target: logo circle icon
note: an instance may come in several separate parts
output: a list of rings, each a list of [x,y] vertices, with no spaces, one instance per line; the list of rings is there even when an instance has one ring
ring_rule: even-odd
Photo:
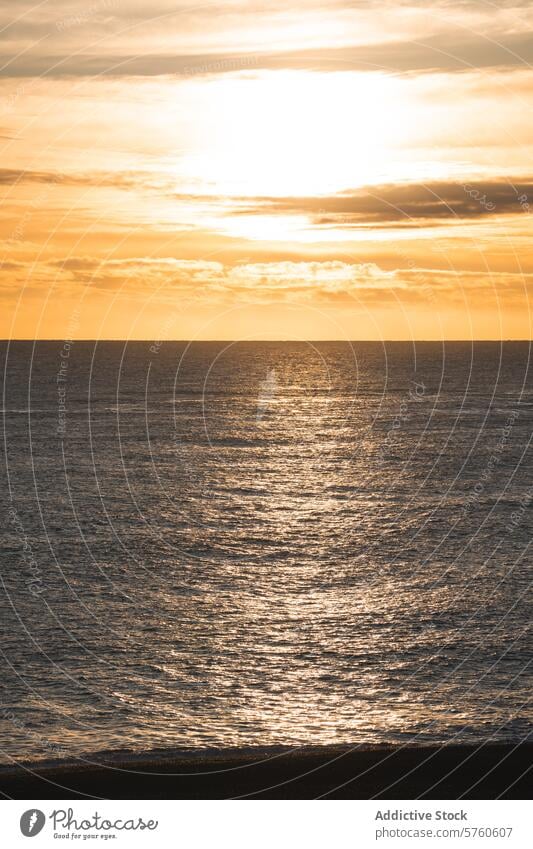
[[[33,837],[40,833],[45,824],[46,818],[43,812],[37,809],[29,809],[22,814],[20,821],[20,828],[23,835],[27,837]]]

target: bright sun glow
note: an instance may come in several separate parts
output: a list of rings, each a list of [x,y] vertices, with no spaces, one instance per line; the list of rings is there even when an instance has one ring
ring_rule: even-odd
[[[396,79],[382,75],[359,74],[278,72],[259,75],[243,74],[209,82],[211,107],[201,149],[181,162],[180,177],[202,178],[211,190],[230,195],[252,196],[269,195],[309,195],[330,192],[382,180],[395,153],[409,139],[410,107]]]
[[[168,335],[233,339],[251,333],[260,338],[311,334],[311,338],[331,338],[329,319],[345,324],[351,339],[371,331],[353,312],[354,296],[371,312],[377,333],[389,338],[471,338],[530,338],[530,319],[533,124],[525,119],[533,85],[533,71],[517,47],[528,44],[530,4],[496,4],[499,10],[465,2],[339,3],[251,4],[242,0],[196,5],[160,3],[157,10],[132,0],[106,5],[87,17],[80,0],[39,3],[37,15],[12,16],[8,2],[2,19],[11,58],[0,81],[2,165],[0,231],[4,259],[0,272],[0,331],[4,337],[63,337],[81,298],[79,337],[158,338]],[[328,315],[328,319],[282,318],[291,297]],[[330,285],[331,262],[343,264],[342,282]],[[166,330],[168,305],[180,311],[179,321]],[[447,327],[434,327],[437,313]],[[227,317],[236,305],[240,319]]]

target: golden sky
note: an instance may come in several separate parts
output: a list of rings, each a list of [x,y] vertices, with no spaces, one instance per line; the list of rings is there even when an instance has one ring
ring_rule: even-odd
[[[529,292],[533,282],[533,122],[530,116],[533,74],[533,2],[331,0],[327,2],[231,0],[196,4],[175,0],[45,0],[0,2],[0,193],[0,338],[252,339],[257,338],[353,339],[531,338]]]

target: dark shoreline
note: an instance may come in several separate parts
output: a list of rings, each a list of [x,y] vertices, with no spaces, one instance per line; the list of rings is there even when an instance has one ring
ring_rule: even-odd
[[[35,762],[13,767],[0,767],[0,791],[4,798],[27,799],[59,799],[92,797],[108,799],[173,799],[268,798],[305,799],[321,797],[341,799],[416,799],[498,798],[526,799],[531,797],[533,754],[533,743],[446,746],[358,747],[335,746],[294,748],[273,747],[200,751],[179,751],[161,750],[140,754],[130,752],[100,753],[78,760]]]

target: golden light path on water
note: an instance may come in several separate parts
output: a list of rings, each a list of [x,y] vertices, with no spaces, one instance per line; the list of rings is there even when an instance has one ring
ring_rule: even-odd
[[[11,550],[4,550],[6,586],[16,608],[6,608],[0,636],[9,662],[5,682],[21,724],[1,741],[3,751],[36,757],[47,755],[42,736],[72,753],[106,748],[219,747],[275,744],[437,742],[522,739],[527,732],[528,646],[527,562],[522,554],[531,534],[529,513],[521,507],[524,492],[533,485],[531,465],[520,458],[530,433],[533,389],[527,367],[528,345],[478,343],[473,353],[466,343],[378,344],[274,343],[165,343],[151,351],[146,343],[79,344],[72,350],[69,412],[64,442],[48,438],[57,416],[56,343],[42,343],[32,366],[31,445],[25,413],[31,345],[12,351],[6,418],[8,457],[18,512],[40,567],[48,607],[24,588],[25,570],[12,568]],[[487,472],[494,451],[499,455],[498,475]],[[31,641],[24,636],[23,623],[31,625]],[[8,671],[25,668],[23,680]]]

